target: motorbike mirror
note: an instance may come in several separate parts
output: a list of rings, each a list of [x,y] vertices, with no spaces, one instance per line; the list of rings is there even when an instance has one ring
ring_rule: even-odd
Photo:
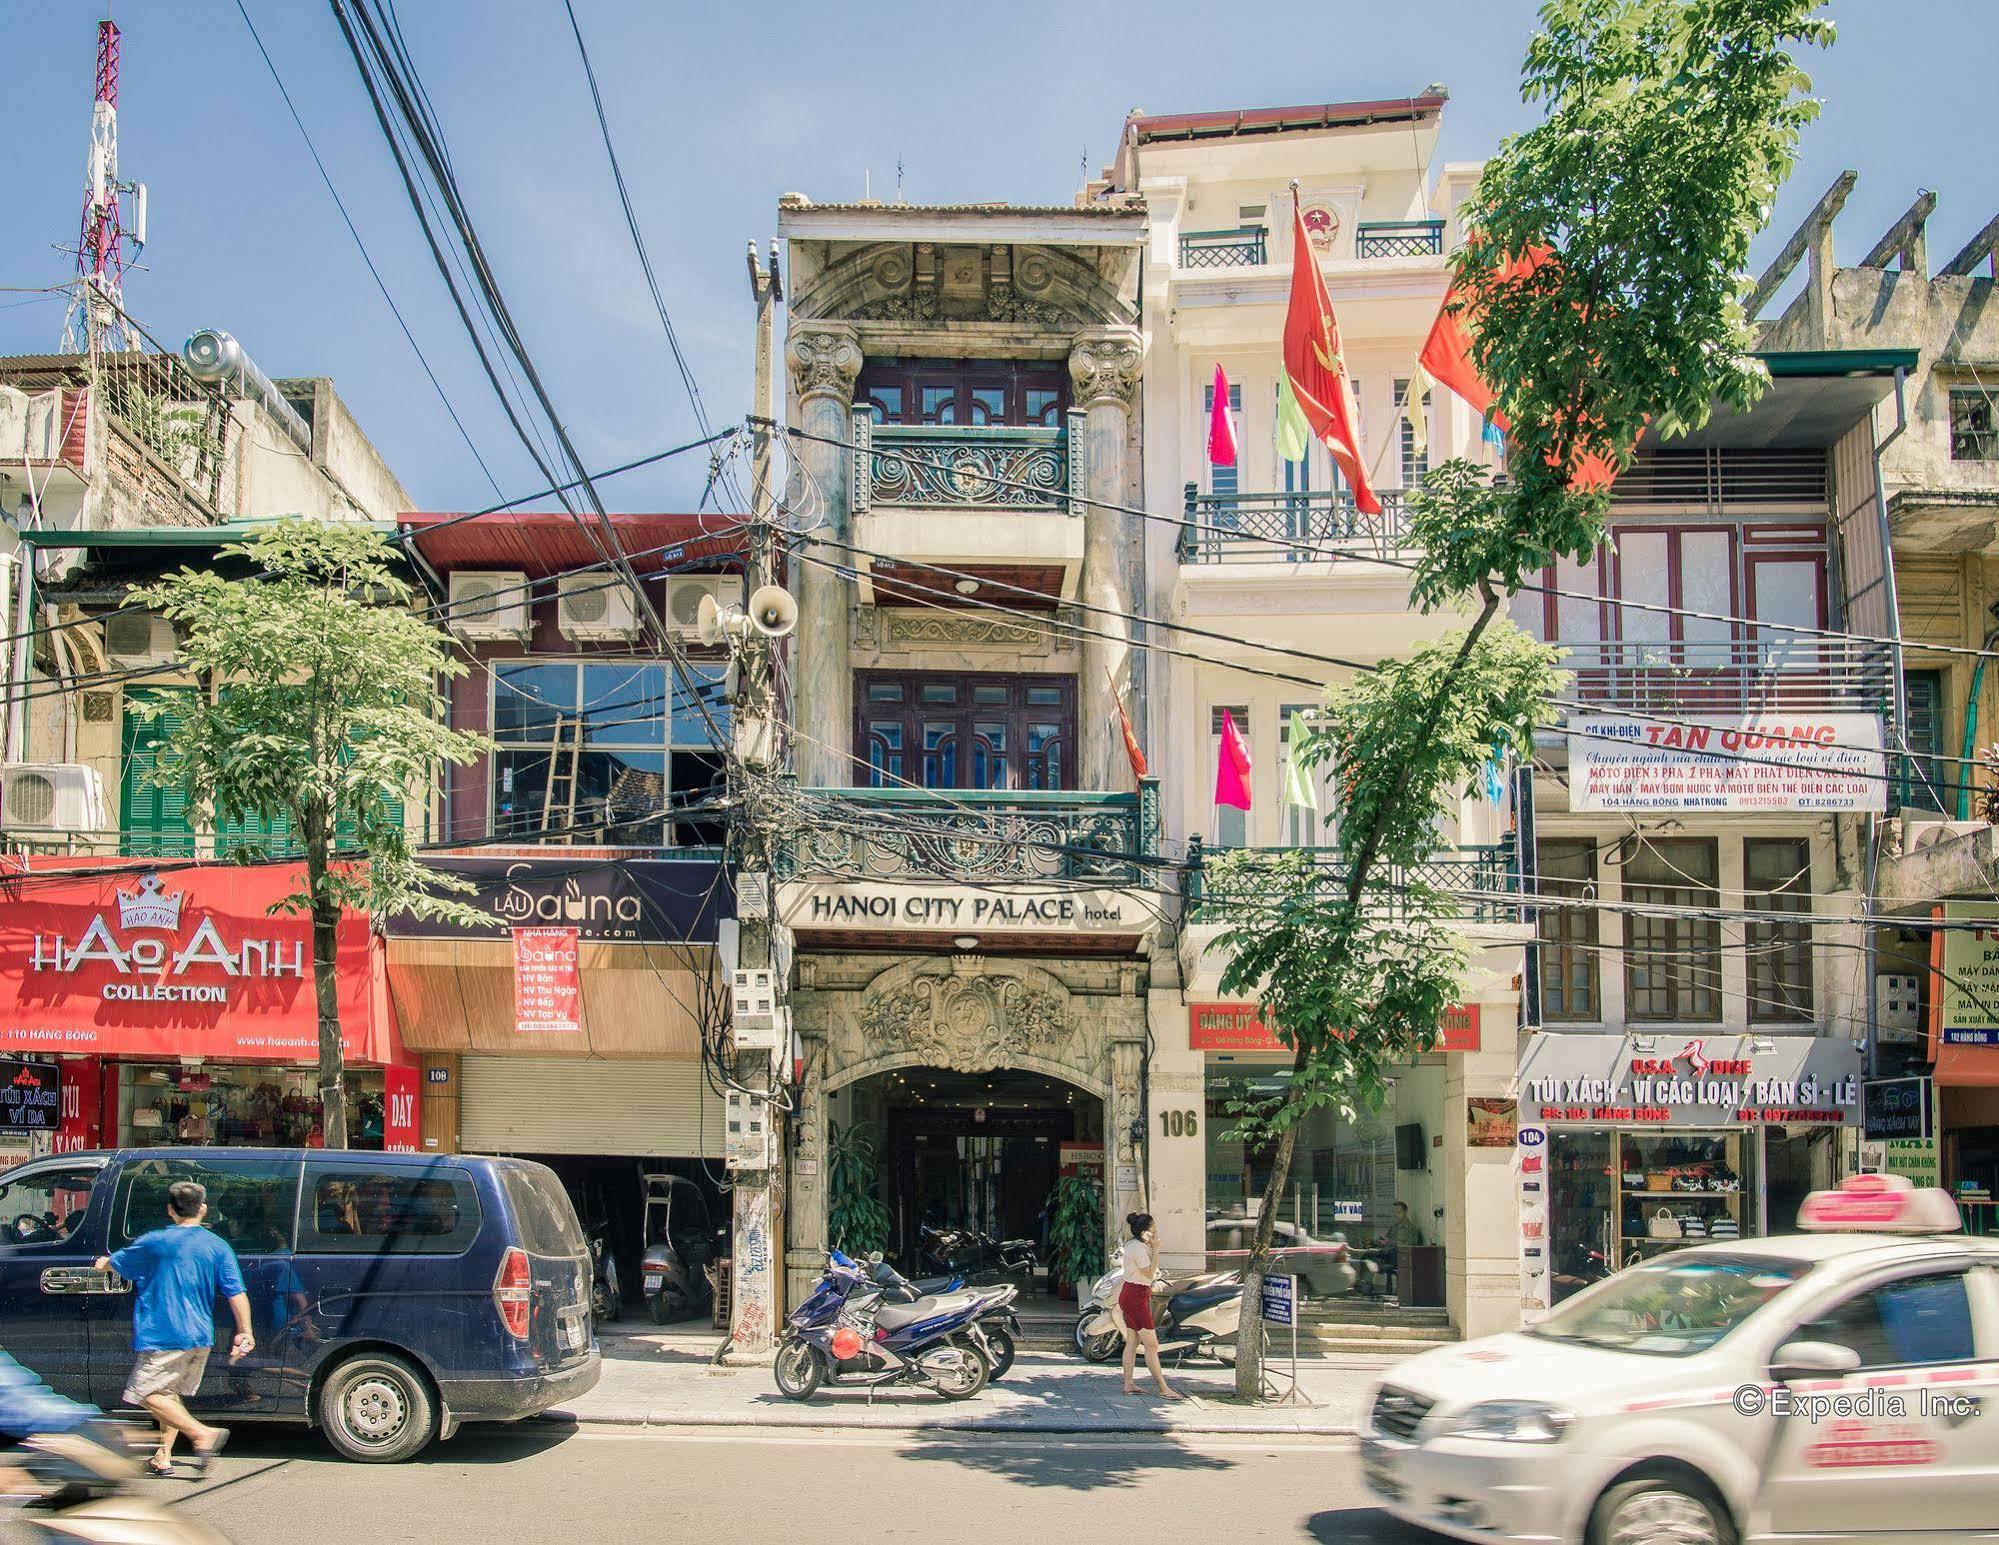
[[[878,1250],[869,1253],[867,1260],[869,1264],[877,1266],[883,1263],[884,1257],[882,1252]]]

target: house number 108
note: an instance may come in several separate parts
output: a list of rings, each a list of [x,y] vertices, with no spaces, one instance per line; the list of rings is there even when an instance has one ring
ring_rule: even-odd
[[[1198,1136],[1198,1122],[1196,1113],[1191,1110],[1173,1110],[1159,1112],[1162,1125],[1162,1136]]]

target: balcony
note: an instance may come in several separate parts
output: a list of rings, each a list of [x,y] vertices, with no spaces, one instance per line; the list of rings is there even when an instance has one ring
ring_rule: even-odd
[[[1393,898],[1412,882],[1463,895],[1460,920],[1470,924],[1505,925],[1520,923],[1519,904],[1499,898],[1520,893],[1519,865],[1513,841],[1447,849],[1422,865],[1376,872],[1377,883],[1385,883],[1390,893],[1389,916],[1404,916],[1404,908]],[[1184,893],[1190,925],[1217,925],[1229,922],[1228,909],[1231,901],[1256,901],[1261,895],[1218,881],[1207,869],[1214,853],[1196,840],[1190,843]],[[1345,853],[1338,848],[1253,849],[1273,856],[1282,852],[1304,853],[1320,879],[1316,888],[1329,898],[1344,892],[1349,872]]]
[[[1336,561],[1343,558],[1404,560],[1416,551],[1407,531],[1405,497],[1400,489],[1380,492],[1381,514],[1360,513],[1348,492],[1201,494],[1191,482],[1184,490],[1184,525],[1176,547],[1182,564],[1214,564]]]
[[[1267,263],[1267,231],[1261,226],[1212,231],[1183,233],[1180,238],[1179,266],[1183,269],[1215,269],[1241,267],[1261,267]]]
[[[1356,256],[1361,260],[1435,256],[1442,255],[1445,222],[1441,219],[1362,222],[1356,232]]]
[[[1594,708],[1689,715],[1731,715],[1756,712],[1887,713],[1893,702],[1894,670],[1891,648],[1859,640],[1778,634],[1772,637],[1670,643],[1632,640],[1555,641],[1574,680],[1565,696]]]
[[[1069,446],[1080,439],[1080,412],[1070,411],[1066,427],[911,425],[876,424],[864,408],[853,413],[853,499],[856,516],[877,508],[1012,510],[1067,512],[1071,507],[1072,479],[1078,475]]]

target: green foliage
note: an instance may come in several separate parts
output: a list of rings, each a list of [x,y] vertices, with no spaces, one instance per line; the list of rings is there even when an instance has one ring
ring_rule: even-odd
[[[361,525],[293,519],[277,520],[250,540],[221,548],[222,557],[241,557],[267,578],[232,580],[211,571],[181,570],[133,597],[172,619],[181,633],[181,660],[201,681],[228,690],[189,694],[184,719],[163,745],[157,779],[211,810],[217,822],[257,823],[287,817],[304,849],[306,887],[280,905],[293,912],[351,907],[379,915],[403,910],[470,923],[480,915],[437,893],[471,888],[424,866],[411,848],[398,814],[401,799],[429,786],[439,763],[467,764],[490,748],[484,737],[447,729],[443,682],[466,672],[444,632],[411,610],[413,595],[387,538]],[[269,855],[248,847],[236,856],[251,862]]]
[[[1434,506],[1426,525],[1463,530],[1465,541],[1426,548],[1418,596],[1427,604],[1485,581],[1509,591],[1556,553],[1586,560],[1602,540],[1607,494],[1569,490],[1569,472],[1584,455],[1625,463],[1646,423],[1691,429],[1707,422],[1716,401],[1746,409],[1767,384],[1741,300],[1749,250],[1793,164],[1800,131],[1819,111],[1792,49],[1829,45],[1834,33],[1819,0],[1546,0],[1523,68],[1522,97],[1545,108],[1544,122],[1506,141],[1487,163],[1467,213],[1473,236],[1453,258],[1459,292],[1476,320],[1472,356],[1509,423],[1508,485],[1497,493],[1456,465],[1433,477],[1416,504]],[[1513,259],[1546,248],[1553,257],[1523,275]]]
[[[892,1228],[891,1216],[879,1196],[879,1149],[872,1127],[857,1122],[842,1133],[836,1124],[829,1127],[828,1204],[829,1239],[833,1248],[856,1258],[887,1248]]]
[[[1083,1175],[1063,1176],[1050,1194],[1049,1263],[1059,1281],[1075,1284],[1090,1283],[1105,1270],[1103,1188],[1096,1179]]]
[[[187,474],[205,458],[212,460],[220,456],[221,446],[208,428],[208,411],[204,407],[176,403],[134,384],[125,395],[122,406],[124,418],[138,439],[175,470]]]

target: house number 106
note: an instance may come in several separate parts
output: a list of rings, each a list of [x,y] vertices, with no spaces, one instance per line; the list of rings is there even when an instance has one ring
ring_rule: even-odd
[[[1189,1110],[1160,1111],[1163,1136],[1198,1136],[1198,1122],[1196,1112]]]

